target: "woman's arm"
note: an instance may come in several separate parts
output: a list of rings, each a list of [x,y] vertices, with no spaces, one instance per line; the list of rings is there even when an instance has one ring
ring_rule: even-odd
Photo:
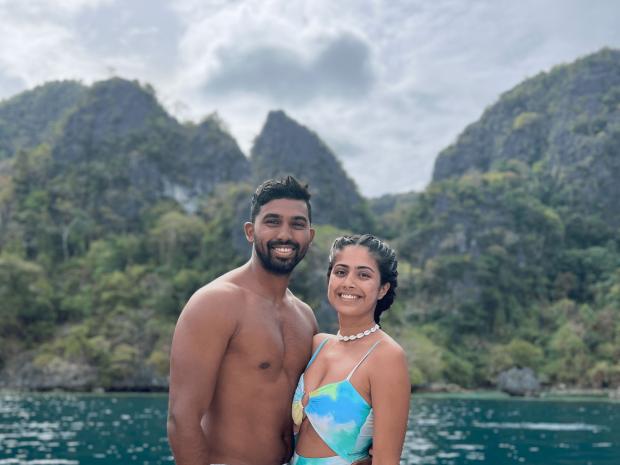
[[[381,348],[372,360],[371,377],[370,375],[372,408],[374,413],[374,425],[372,461],[372,465],[399,465],[407,426],[411,388],[405,351],[395,343],[387,343]]]

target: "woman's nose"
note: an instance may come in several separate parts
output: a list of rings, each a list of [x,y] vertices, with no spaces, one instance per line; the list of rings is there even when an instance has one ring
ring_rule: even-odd
[[[347,273],[347,274],[344,279],[343,285],[346,287],[350,288],[354,288],[355,287],[355,283],[354,274],[352,273]]]

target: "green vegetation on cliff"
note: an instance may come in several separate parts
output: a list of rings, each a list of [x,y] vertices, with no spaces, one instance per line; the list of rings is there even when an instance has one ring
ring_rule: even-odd
[[[482,385],[492,382],[498,372],[515,365],[533,367],[547,382],[599,387],[620,385],[620,306],[616,296],[620,269],[620,135],[620,51],[605,50],[526,81],[509,91],[476,122],[468,127],[455,143],[441,153],[436,162],[433,182],[417,199],[406,215],[403,230],[394,243],[402,256],[414,266],[414,284],[403,318],[443,349],[444,359],[458,361],[459,368],[451,374],[448,368],[443,376],[461,384]]]
[[[424,192],[392,195],[369,201],[362,197],[333,154],[317,135],[280,112],[271,112],[248,161],[215,115],[198,124],[180,124],[159,105],[150,87],[116,78],[86,87],[69,82],[47,84],[0,104],[0,384],[36,388],[164,389],[171,332],[183,304],[198,287],[249,258],[249,249],[241,227],[248,217],[250,196],[258,180],[291,173],[310,183],[317,231],[315,242],[295,273],[290,287],[313,307],[324,330],[335,330],[335,316],[325,299],[327,249],[334,237],[344,233],[374,231],[389,239],[399,254],[399,298],[385,317],[385,326],[408,349],[413,383],[451,382],[470,387],[492,385],[497,374],[513,366],[531,366],[547,383],[597,387],[620,386],[620,142],[620,51],[606,50],[531,78],[503,95],[437,159],[433,181]]]

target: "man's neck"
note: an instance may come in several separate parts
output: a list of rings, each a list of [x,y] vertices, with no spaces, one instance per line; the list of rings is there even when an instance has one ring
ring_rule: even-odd
[[[289,284],[290,274],[280,275],[267,271],[257,257],[253,255],[247,264],[247,268],[251,275],[248,287],[255,292],[265,298],[276,302],[280,302],[284,299]]]

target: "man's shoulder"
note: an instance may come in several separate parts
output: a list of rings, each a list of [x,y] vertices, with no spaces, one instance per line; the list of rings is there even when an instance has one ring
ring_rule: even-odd
[[[298,297],[289,289],[287,289],[287,294],[290,301],[295,307],[305,312],[312,312],[312,310],[310,306]]]
[[[192,298],[212,300],[211,299],[233,299],[242,297],[246,294],[247,290],[243,284],[247,273],[246,265],[242,265],[223,274],[209,282],[200,288],[193,294]]]
[[[201,287],[191,296],[182,312],[182,316],[186,317],[191,316],[202,319],[204,318],[208,319],[212,316],[224,315],[228,318],[234,317],[235,310],[240,307],[245,299],[245,290],[234,282],[226,280],[217,279]]]
[[[215,301],[231,299],[243,297],[245,293],[244,289],[233,281],[225,280],[220,280],[219,278],[207,284],[196,290],[190,299],[193,299],[201,301]]]
[[[305,302],[296,296],[289,290],[288,291],[289,297],[292,304],[297,310],[305,316],[312,319],[312,320],[316,320],[314,313],[311,307]]]

